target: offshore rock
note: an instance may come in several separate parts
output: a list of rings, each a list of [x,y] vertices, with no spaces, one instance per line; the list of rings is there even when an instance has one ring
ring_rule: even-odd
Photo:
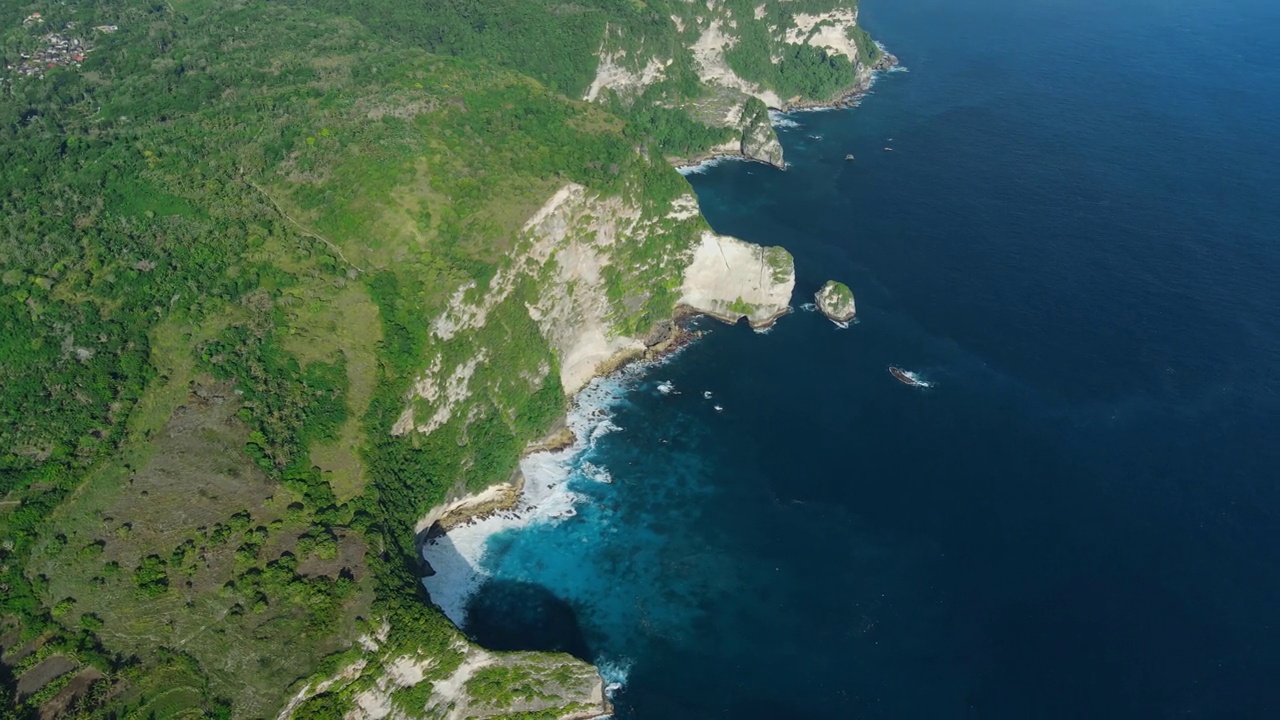
[[[856,307],[853,293],[847,285],[830,279],[819,290],[815,295],[815,301],[818,308],[826,317],[834,322],[843,323],[853,319],[856,314]]]

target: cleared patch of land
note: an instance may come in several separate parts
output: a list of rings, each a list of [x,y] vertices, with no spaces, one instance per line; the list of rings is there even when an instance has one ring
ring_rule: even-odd
[[[246,716],[262,715],[277,707],[289,683],[312,672],[318,659],[345,646],[355,636],[354,618],[366,615],[372,593],[364,586],[363,544],[359,539],[315,530],[309,509],[298,495],[268,478],[242,451],[249,431],[236,416],[240,401],[231,384],[200,377],[151,441],[126,448],[119,462],[101,468],[53,518],[54,529],[36,549],[31,570],[43,578],[45,596],[66,618],[93,625],[109,649],[146,658],[159,646],[191,657],[207,675],[214,694],[238,697],[237,709]],[[161,696],[148,698],[143,714],[172,715],[181,707],[199,708],[203,691],[175,686]],[[341,576],[351,589],[337,592],[333,584]]]

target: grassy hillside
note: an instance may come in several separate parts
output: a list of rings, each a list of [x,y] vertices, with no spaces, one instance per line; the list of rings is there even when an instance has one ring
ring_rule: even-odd
[[[678,3],[387,2],[383,0],[99,2],[71,0],[0,6],[0,397],[0,711],[20,717],[272,716],[299,688],[363,657],[357,639],[378,637],[380,659],[413,652],[444,678],[462,661],[458,632],[421,597],[413,523],[450,491],[506,480],[523,447],[564,410],[555,357],[526,309],[546,289],[538,276],[521,276],[484,323],[443,340],[429,328],[460,290],[481,295],[523,246],[522,223],[560,187],[575,182],[597,196],[623,198],[652,223],[615,251],[606,279],[613,325],[637,333],[671,313],[679,254],[700,225],[661,220],[687,185],[660,157],[712,145],[723,137],[658,100],[699,94],[685,46],[696,29],[677,32],[670,15],[689,11]],[[663,48],[674,58],[664,83],[636,103],[587,104],[576,100],[590,81],[606,25],[630,48]],[[467,405],[431,434],[392,435],[410,388],[432,361],[454,368],[480,356]],[[363,669],[298,707],[298,716],[330,716],[376,682],[382,660],[365,656]],[[508,674],[532,676],[513,659]]]
[[[0,209],[2,235],[0,482],[6,676],[24,679],[22,713],[61,697],[85,712],[223,713],[260,717],[279,707],[291,685],[341,660],[326,661],[379,618],[395,617],[388,642],[446,649],[456,635],[416,592],[411,523],[460,479],[474,488],[506,477],[521,447],[562,412],[563,395],[553,374],[534,388],[500,382],[500,373],[555,361],[516,297],[498,309],[499,321],[447,345],[452,354],[486,343],[520,349],[494,360],[489,395],[476,414],[424,440],[392,438],[387,431],[433,342],[424,326],[461,282],[491,278],[525,219],[563,182],[663,201],[684,190],[678,175],[636,153],[623,121],[506,70],[394,44],[348,19],[298,5],[179,2],[45,6],[38,26],[22,27],[30,8],[3,11],[5,59],[16,58],[51,29],[84,35],[90,50],[79,67],[49,68],[42,77],[7,76],[1,86]]]

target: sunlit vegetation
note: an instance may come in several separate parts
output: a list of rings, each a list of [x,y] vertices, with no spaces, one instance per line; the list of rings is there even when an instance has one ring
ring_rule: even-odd
[[[522,241],[520,226],[552,193],[569,181],[635,203],[653,223],[648,232],[617,250],[605,278],[618,331],[640,333],[669,316],[678,291],[679,251],[699,228],[662,219],[688,186],[661,158],[693,153],[733,138],[658,100],[700,92],[669,15],[687,12],[682,3],[593,0],[578,5],[508,0],[259,2],[68,2],[0,7],[0,69],[54,29],[73,27],[92,42],[80,65],[0,78],[0,507],[0,631],[7,661],[0,665],[0,713],[78,717],[270,717],[309,678],[329,676],[351,661],[355,639],[383,620],[391,629],[382,649],[427,654],[442,678],[461,663],[457,631],[421,596],[413,531],[415,520],[452,491],[475,490],[508,478],[523,447],[550,427],[565,406],[556,359],[526,309],[542,290],[536,277],[522,278],[484,324],[443,342],[428,327],[463,282],[486,288]],[[483,353],[467,410],[429,435],[391,433],[412,385],[432,356],[454,365]],[[673,56],[665,81],[639,100],[581,103],[606,24],[624,48],[667,48]],[[750,37],[733,62],[779,88],[819,96],[838,87],[839,62],[800,48],[777,67],[762,65]],[[497,700],[542,692],[519,678],[480,675],[473,690]],[[352,701],[349,686],[303,702],[296,717],[339,717]],[[15,681],[45,673],[31,694],[14,698]],[[425,701],[419,689],[395,695],[404,709]],[[37,9],[40,27],[22,24]]]

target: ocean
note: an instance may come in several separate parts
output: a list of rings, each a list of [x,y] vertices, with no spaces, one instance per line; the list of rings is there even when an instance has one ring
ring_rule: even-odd
[[[610,681],[618,718],[1083,717],[1280,717],[1280,257],[1280,3],[1249,0],[1026,1],[864,0],[861,21],[908,69],[885,74],[855,109],[792,114],[778,119],[789,168],[725,161],[688,176],[715,230],[793,252],[797,268],[795,311],[766,333],[702,320],[708,335],[665,362],[594,383],[571,418],[582,440],[572,453],[526,460],[534,509],[461,530],[433,551],[432,595],[475,639],[494,649],[564,649],[599,664]],[[858,321],[846,330],[801,307],[827,278],[845,281],[857,296]],[[932,387],[910,388],[887,374],[891,364],[915,371]]]

